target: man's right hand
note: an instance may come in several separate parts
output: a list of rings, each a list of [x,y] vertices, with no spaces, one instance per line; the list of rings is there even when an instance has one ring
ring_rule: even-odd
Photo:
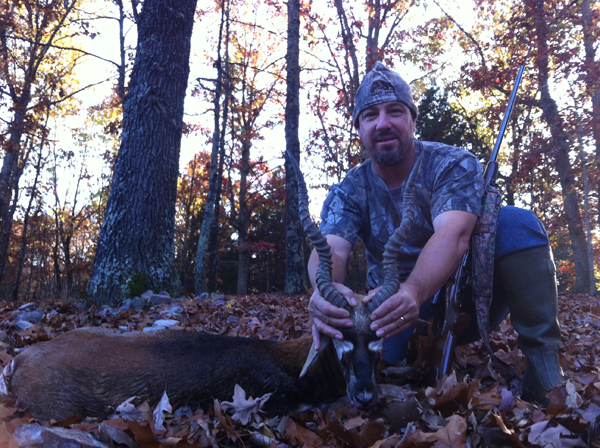
[[[318,290],[319,289],[315,289],[308,306],[309,315],[312,321],[312,332],[314,344],[316,349],[320,351],[321,345],[320,335],[323,334],[339,340],[343,339],[342,333],[334,327],[347,328],[352,327],[352,323],[349,312],[345,309],[336,307],[323,298]],[[342,284],[333,282],[333,285],[346,299],[351,306],[356,306],[357,302],[354,296],[354,292]]]

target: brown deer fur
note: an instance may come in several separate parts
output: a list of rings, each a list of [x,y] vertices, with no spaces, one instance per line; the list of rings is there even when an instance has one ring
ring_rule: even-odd
[[[272,414],[286,413],[303,404],[313,405],[337,399],[345,394],[346,382],[332,344],[327,347],[303,377],[299,376],[313,340],[309,338],[279,342],[184,331],[168,330],[152,332],[125,332],[95,328],[84,328],[65,333],[48,342],[31,346],[14,358],[13,375],[8,379],[10,392],[17,396],[36,418],[62,420],[74,416],[107,418],[120,403],[133,396],[148,396],[152,405],[157,403],[165,389],[172,404],[206,405],[214,398],[221,400],[232,400],[235,384],[239,384],[250,396],[257,397],[269,392],[273,394],[265,404],[265,412]]]

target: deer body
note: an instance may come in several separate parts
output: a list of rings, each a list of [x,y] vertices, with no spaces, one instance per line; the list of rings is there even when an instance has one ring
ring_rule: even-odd
[[[286,413],[303,404],[313,405],[343,397],[346,383],[335,353],[323,353],[300,379],[300,373],[309,351],[312,340],[308,338],[279,342],[184,331],[168,330],[153,332],[125,332],[95,328],[84,328],[65,333],[48,342],[36,344],[14,358],[13,375],[9,379],[9,389],[40,420],[62,420],[74,416],[92,416],[107,418],[120,403],[133,396],[148,396],[151,404],[157,403],[165,390],[172,404],[206,405],[213,399],[232,400],[235,384],[239,384],[247,394],[256,397],[269,393],[274,393],[265,404],[265,412],[272,414]],[[333,347],[327,347],[326,351],[332,352]]]

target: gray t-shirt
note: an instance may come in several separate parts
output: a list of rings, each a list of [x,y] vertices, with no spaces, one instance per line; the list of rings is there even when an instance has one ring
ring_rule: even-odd
[[[405,280],[411,272],[422,249],[433,234],[433,219],[442,212],[453,210],[467,211],[481,216],[481,199],[483,191],[483,171],[480,163],[474,155],[462,149],[438,143],[415,141],[416,149],[415,161],[424,152],[423,161],[416,181],[415,196],[415,218],[409,235],[398,257],[398,267],[401,280]],[[390,236],[400,224],[402,217],[402,197],[405,185],[389,191],[382,179],[375,173],[371,161],[367,161],[350,170],[342,182],[331,187],[321,213],[321,230],[324,235],[333,234],[344,238],[354,246],[357,238],[361,239],[367,249],[368,279],[371,287],[380,286],[384,278],[382,266],[384,247]]]

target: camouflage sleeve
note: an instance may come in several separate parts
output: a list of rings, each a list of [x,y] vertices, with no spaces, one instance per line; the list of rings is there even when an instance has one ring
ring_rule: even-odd
[[[483,190],[483,170],[481,165],[475,156],[465,151],[462,157],[449,159],[446,163],[441,164],[437,168],[437,174],[431,202],[431,215],[433,220],[438,215],[443,212],[451,210],[457,210],[470,212],[480,216],[482,210],[481,201]]]
[[[331,186],[321,212],[321,232],[325,235],[333,234],[341,237],[347,240],[354,246],[361,227],[361,214],[360,209],[356,200],[356,193],[350,182],[345,182]]]

